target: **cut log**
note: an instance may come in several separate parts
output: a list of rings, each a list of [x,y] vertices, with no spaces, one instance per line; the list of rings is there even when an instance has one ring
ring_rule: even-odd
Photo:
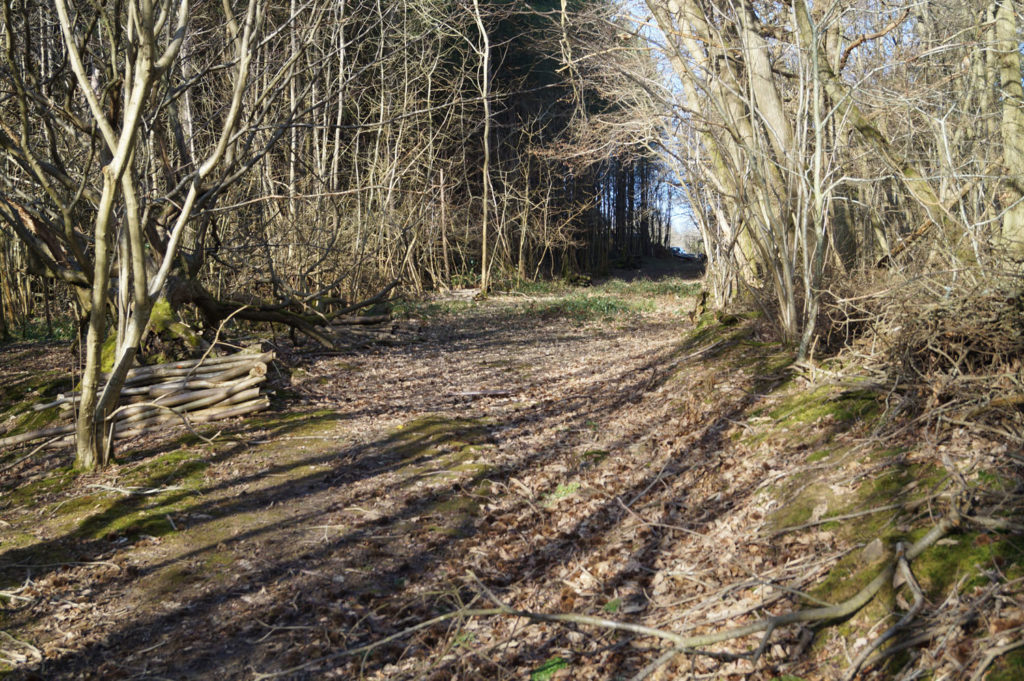
[[[75,430],[75,424],[65,424],[67,425],[56,426],[30,431],[16,435],[0,438],[0,447],[6,447],[23,444],[29,442],[40,439],[73,433]]]
[[[234,405],[221,406],[188,415],[188,421],[193,424],[198,424],[240,416],[264,409],[269,406],[269,400],[265,395],[261,397]],[[134,424],[134,428],[119,430],[115,427],[115,437],[120,438],[134,437],[164,430],[168,419],[152,423]],[[173,415],[172,419],[181,421],[180,417]]]
[[[115,417],[119,420],[143,411],[150,410],[158,407],[171,407],[187,409],[194,409],[214,404],[232,395],[258,385],[265,381],[265,376],[249,376],[249,377],[225,387],[167,393],[159,396],[152,400],[148,400],[119,409]]]
[[[259,397],[259,387],[254,387],[236,393],[213,402],[208,399],[201,400],[175,408],[154,406],[126,417],[115,419],[114,432],[141,425],[153,425],[183,420],[194,421],[205,413],[217,410],[233,404],[250,401]]]
[[[230,362],[187,366],[167,365],[158,365],[140,368],[137,373],[130,373],[125,382],[125,386],[157,382],[159,379],[179,377],[198,378],[208,378],[222,374],[228,376],[233,371],[237,371],[244,366],[252,366],[265,363],[274,359],[275,353],[270,352],[257,355],[232,355],[238,358]],[[237,373],[232,375],[242,375]]]

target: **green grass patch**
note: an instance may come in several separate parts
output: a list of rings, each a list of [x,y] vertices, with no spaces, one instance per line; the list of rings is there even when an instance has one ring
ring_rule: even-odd
[[[8,330],[11,335],[11,343],[18,340],[25,341],[42,341],[46,340],[73,341],[77,337],[78,327],[76,318],[68,316],[53,317],[50,329],[47,328],[45,318],[37,317],[22,323],[8,323]],[[1,346],[4,341],[0,341]]]
[[[700,294],[702,288],[701,283],[674,278],[656,279],[637,279],[628,282],[620,279],[610,279],[595,287],[595,290],[610,294],[641,296],[663,296],[692,297]]]
[[[561,657],[556,656],[548,659],[543,664],[532,671],[530,677],[530,681],[551,681],[555,674],[560,671],[569,667],[569,663]]]
[[[558,484],[555,490],[545,495],[542,500],[543,505],[550,507],[562,500],[570,497],[576,494],[580,488],[580,483],[576,481],[564,484]]]
[[[626,299],[614,296],[584,293],[579,293],[548,300],[534,300],[514,307],[510,315],[521,315],[549,319],[563,319],[580,322],[613,319],[618,317],[633,316],[654,311],[656,307],[655,302],[649,299]]]
[[[561,295],[573,291],[575,287],[563,280],[541,279],[533,281],[519,281],[510,286],[508,290],[518,292],[526,295],[541,296]]]

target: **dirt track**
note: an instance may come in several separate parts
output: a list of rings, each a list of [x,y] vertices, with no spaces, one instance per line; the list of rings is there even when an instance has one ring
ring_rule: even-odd
[[[295,678],[322,678],[329,666],[352,674],[351,660],[314,661],[330,652],[370,639],[467,597],[463,578],[469,569],[494,588],[516,586],[527,605],[551,604],[582,555],[617,541],[623,556],[610,555],[612,572],[631,560],[633,540],[618,536],[625,514],[616,499],[637,496],[658,472],[635,463],[659,461],[691,438],[680,428],[681,442],[665,437],[665,415],[646,408],[645,397],[663,390],[687,323],[679,311],[692,301],[670,299],[655,312],[586,322],[543,311],[544,302],[517,298],[427,328],[426,342],[301,362],[291,377],[288,398],[307,407],[253,419],[227,441],[179,448],[155,475],[150,469],[156,451],[145,451],[95,479],[77,481],[61,507],[36,531],[15,523],[43,541],[2,556],[32,572],[29,592],[43,597],[13,621],[36,633],[34,646],[46,655],[39,672],[44,678],[89,677],[244,678],[311,661]],[[606,602],[638,597],[642,588],[622,575],[592,594]],[[396,678],[386,660],[409,643],[404,640],[367,664],[366,675]],[[73,557],[78,565],[50,566],[47,556]],[[505,623],[497,623],[488,641],[510,635]],[[149,496],[116,491],[139,488],[141,470]],[[602,677],[620,665],[607,660],[596,667]],[[514,645],[502,665],[517,665]],[[523,665],[535,664],[535,651],[524,656]]]

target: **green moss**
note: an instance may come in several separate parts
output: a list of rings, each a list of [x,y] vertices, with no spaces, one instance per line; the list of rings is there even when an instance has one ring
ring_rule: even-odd
[[[455,454],[448,461],[452,464],[464,463],[479,452],[472,447],[485,444],[489,436],[483,421],[468,419],[454,419],[438,416],[428,416],[401,425],[387,438],[386,443],[408,463],[412,463],[443,454]]]
[[[58,407],[52,407],[47,409],[38,411],[30,409],[22,412],[17,418],[13,427],[5,433],[5,437],[44,428],[57,419],[59,412]]]
[[[713,344],[718,344],[702,357],[709,359],[723,356],[735,343],[747,338],[752,334],[753,330],[750,324],[739,324],[740,317],[730,318],[727,324],[721,323],[715,313],[707,312],[699,318],[695,327],[690,333],[686,334],[676,353],[681,356]]]
[[[1017,480],[1012,477],[1004,475],[996,471],[979,470],[976,475],[979,486],[997,492],[1010,492],[1016,488],[1017,484]]]
[[[167,329],[170,324],[174,321],[175,316],[172,308],[169,302],[166,298],[160,298],[153,305],[150,315],[149,323],[152,329],[158,333]]]
[[[54,396],[60,391],[70,387],[71,382],[66,373],[59,371],[46,371],[16,380],[10,382],[0,388],[0,404],[6,413],[17,413],[31,406]]]
[[[116,357],[117,342],[116,333],[112,332],[107,337],[102,345],[101,354],[101,371],[107,372],[112,371]]]
[[[558,484],[555,490],[545,495],[542,502],[545,506],[553,506],[559,501],[574,495],[580,490],[580,484],[577,480],[566,484]]]
[[[461,518],[478,515],[480,507],[480,501],[469,496],[457,495],[444,500],[436,502],[430,506],[430,514],[439,514]]]
[[[326,409],[304,412],[272,413],[248,417],[246,423],[246,430],[267,430],[270,439],[277,435],[315,435],[334,430],[337,424],[345,420],[345,416],[335,410]],[[279,449],[272,447],[267,447],[259,450],[268,454],[279,453]],[[200,441],[193,436],[191,440]]]
[[[884,471],[874,478],[864,483],[861,488],[860,498],[866,503],[883,502],[892,502],[910,484],[917,481],[927,472],[932,471],[933,465],[915,464],[907,466],[895,466],[893,470]]]
[[[181,590],[204,579],[204,575],[196,572],[186,565],[176,564],[160,570],[148,584],[147,595],[154,600],[162,600],[169,596],[180,594]]]
[[[154,303],[150,314],[149,329],[159,335],[167,335],[182,340],[191,348],[197,348],[201,343],[201,338],[187,325],[180,321],[169,302],[166,298],[161,298]]]
[[[569,667],[569,663],[561,657],[554,656],[548,659],[539,667],[533,670],[530,675],[530,681],[551,681],[558,672]]]
[[[850,598],[862,589],[877,576],[882,563],[878,561],[869,565],[864,565],[859,551],[846,556],[835,565],[824,580],[810,591],[811,596],[830,603],[839,603]],[[893,595],[891,585],[887,585],[883,590],[888,589],[890,599]],[[889,600],[883,592],[880,596],[882,601]],[[892,555],[891,549],[886,554],[886,560]]]
[[[196,492],[203,486],[204,472],[209,465],[196,452],[178,450],[145,462],[127,473],[118,485],[125,488],[153,489],[167,487],[166,491],[149,494],[125,495],[117,492],[115,496],[95,500],[101,507],[79,524],[76,534],[89,538],[101,538],[116,535],[143,535],[162,536],[177,530],[170,515],[186,510],[196,503]]]
[[[986,677],[986,681],[1018,681],[1024,678],[1024,649],[1019,649],[1012,651],[995,661]]]
[[[0,538],[0,551],[4,551],[21,548],[32,545],[38,541],[36,537],[28,533],[15,531],[6,531]]]
[[[62,467],[46,473],[45,477],[19,485],[4,493],[4,499],[14,506],[29,506],[37,503],[44,497],[62,492],[70,488],[74,481],[76,476],[71,467]]]
[[[1024,574],[1024,549],[1011,537],[996,534],[980,533],[968,533],[952,536],[927,550],[914,561],[913,569],[922,587],[930,597],[941,597],[965,575],[975,575],[964,583],[963,588],[968,589],[989,583],[984,573],[995,568],[1012,580]],[[912,533],[909,539],[914,542],[928,531],[925,527]]]
[[[62,371],[45,371],[16,380],[0,387],[0,423],[12,423],[4,432],[5,437],[47,427],[61,414],[56,406],[43,410],[35,410],[34,406],[50,401],[71,386],[70,378]],[[7,458],[4,452],[0,452],[0,462]]]
[[[2,543],[4,560],[0,565],[0,591],[25,585],[26,571],[18,564],[43,565],[54,565],[76,560],[76,554],[67,543],[51,541],[20,533],[16,539],[18,546],[8,546],[6,540]],[[3,614],[0,612],[0,624],[3,624]]]
[[[780,425],[805,424],[818,422],[828,417],[839,423],[848,423],[868,418],[878,413],[880,405],[874,393],[856,392],[847,392],[835,397],[831,396],[832,388],[824,386],[807,393],[792,396],[770,412],[770,416]]]
[[[831,456],[833,452],[831,449],[826,448],[817,451],[809,455],[806,460],[809,463],[817,462],[825,459]]]
[[[249,420],[250,424],[262,428],[273,428],[293,425],[304,422],[311,421],[316,421],[338,415],[334,410],[326,409],[305,412],[301,411],[282,413],[277,413],[257,416]]]
[[[611,454],[606,450],[594,449],[584,451],[579,457],[581,467],[595,467],[600,465]]]
[[[769,526],[775,531],[790,527],[799,526],[809,521],[815,508],[824,503],[830,510],[837,507],[838,503],[836,495],[827,484],[816,483],[803,488],[797,498],[781,505],[772,513],[768,519]],[[798,487],[800,482],[794,479],[789,481],[791,486]],[[784,490],[778,494],[784,497]]]

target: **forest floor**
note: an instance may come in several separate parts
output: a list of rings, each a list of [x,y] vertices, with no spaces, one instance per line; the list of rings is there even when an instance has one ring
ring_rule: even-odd
[[[396,313],[425,320],[421,340],[337,354],[279,345],[272,410],[194,435],[171,428],[163,438],[122,446],[116,464],[95,475],[73,475],[65,452],[26,460],[0,451],[0,677],[14,679],[666,679],[674,678],[839,679],[882,633],[910,613],[905,624],[863,669],[864,678],[893,678],[923,669],[936,678],[1024,679],[1024,657],[1014,647],[1024,631],[1024,536],[961,524],[910,563],[923,598],[889,583],[851,619],[779,626],[755,659],[735,656],[759,647],[761,633],[708,646],[713,656],[671,654],[672,641],[612,628],[610,622],[637,624],[683,635],[724,630],[762,617],[848,599],[897,558],[900,543],[920,540],[965,488],[990,517],[1020,517],[1020,451],[967,427],[936,429],[891,416],[892,393],[852,387],[841,358],[799,367],[791,364],[792,350],[770,341],[757,319],[693,315],[700,283],[670,271],[651,278],[615,279],[584,289],[549,287],[477,301],[455,296],[401,305]],[[75,360],[59,346],[0,346],[0,384],[15,386]],[[578,613],[606,622],[549,622],[494,612],[506,607],[535,614]]]

